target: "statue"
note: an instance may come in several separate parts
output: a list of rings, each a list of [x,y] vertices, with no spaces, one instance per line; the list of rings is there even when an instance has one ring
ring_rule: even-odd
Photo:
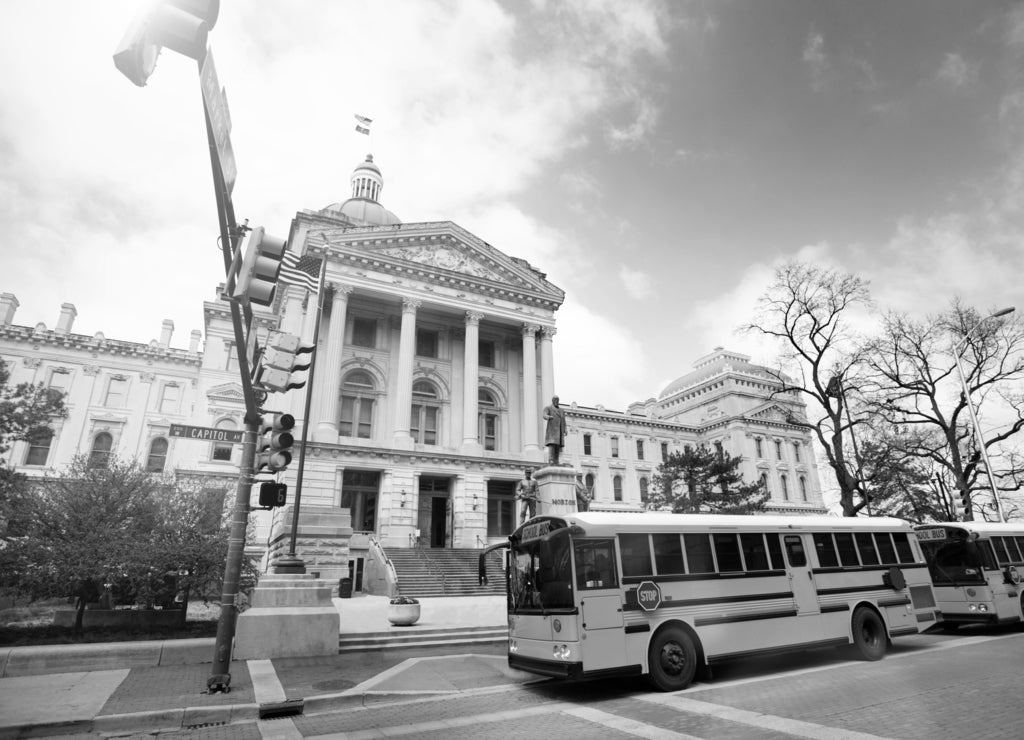
[[[585,512],[589,510],[589,504],[591,500],[591,496],[589,491],[582,479],[582,473],[576,473],[574,484],[575,494],[577,505],[577,511],[581,512]]]
[[[566,428],[564,413],[559,407],[559,396],[552,396],[551,405],[543,407],[542,417],[545,421],[545,438],[544,442],[548,452],[548,464],[558,466],[560,453],[564,443]]]
[[[523,502],[520,517],[520,523],[522,523],[528,518],[533,518],[536,514],[536,508],[539,497],[538,482],[532,478],[532,469],[528,468],[524,471],[524,478],[517,483],[515,497]]]

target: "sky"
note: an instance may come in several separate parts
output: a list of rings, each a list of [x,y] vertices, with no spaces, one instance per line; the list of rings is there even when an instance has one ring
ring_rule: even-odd
[[[645,0],[276,0],[270,3],[224,0],[209,42],[229,104],[238,177],[232,197],[236,216],[284,237],[296,212],[347,199],[351,171],[371,151],[385,178],[380,202],[406,222],[453,221],[507,254],[526,259],[566,292],[555,339],[556,390],[564,402],[618,409],[651,397],[720,345],[773,365],[774,348],[735,329],[749,321],[778,264],[799,259],[863,277],[880,307],[922,316],[943,311],[956,296],[982,310],[1024,303],[1024,3],[989,0],[763,0],[698,2]],[[203,328],[202,302],[214,299],[223,269],[196,63],[165,49],[145,87],[136,87],[115,68],[111,57],[139,4],[132,1],[0,0],[0,291],[18,297],[16,324],[55,326],[62,302],[76,305],[75,333],[142,342],[159,338],[163,319],[174,321],[173,347],[187,348],[191,330]],[[354,113],[373,118],[370,137],[354,132]]]

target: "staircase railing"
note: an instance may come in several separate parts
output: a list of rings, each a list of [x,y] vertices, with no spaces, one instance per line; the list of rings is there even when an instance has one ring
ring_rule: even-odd
[[[371,535],[368,538],[369,543],[368,550],[372,557],[380,562],[385,572],[385,581],[387,585],[386,591],[390,594],[393,585],[396,595],[399,590],[398,575],[394,565],[375,536]]]

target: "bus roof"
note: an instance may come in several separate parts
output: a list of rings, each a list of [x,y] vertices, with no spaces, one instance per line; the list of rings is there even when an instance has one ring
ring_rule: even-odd
[[[564,520],[569,526],[578,525],[589,535],[598,533],[717,529],[742,531],[791,530],[864,531],[891,530],[911,531],[910,523],[900,519],[884,517],[863,518],[859,517],[752,515],[692,514],[678,514],[667,512],[577,512],[544,518]]]
[[[1015,534],[1024,535],[1024,522],[1011,522],[1007,523],[989,522],[970,522],[940,522],[918,525],[914,529],[945,527],[954,527],[970,532],[975,532],[981,535],[1011,535]]]

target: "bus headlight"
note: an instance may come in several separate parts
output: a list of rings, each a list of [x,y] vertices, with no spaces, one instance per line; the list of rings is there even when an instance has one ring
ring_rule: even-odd
[[[509,652],[514,653],[518,652],[518,645],[516,640],[509,640]]]
[[[979,612],[988,612],[988,605],[983,603],[979,603],[977,607]]]
[[[968,603],[968,610],[972,612],[979,610],[977,604],[972,603]]]
[[[570,650],[568,646],[564,644],[560,645],[556,644],[553,647],[553,658],[563,660],[567,660],[570,654]]]

